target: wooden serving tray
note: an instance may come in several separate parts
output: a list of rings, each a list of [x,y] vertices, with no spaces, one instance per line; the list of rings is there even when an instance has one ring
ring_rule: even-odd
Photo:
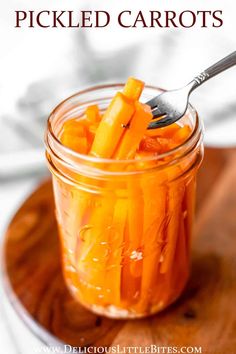
[[[109,346],[113,345],[128,346],[148,346],[152,344],[163,346],[202,346],[202,353],[236,354],[236,149],[206,149],[204,162],[199,175],[198,182],[196,236],[193,242],[193,252],[192,273],[185,291],[180,299],[173,305],[161,313],[143,320],[113,320],[97,316],[86,310],[72,299],[63,281],[60,260],[57,229],[54,214],[54,207],[51,182],[46,180],[26,201],[12,220],[6,235],[4,253],[5,251],[6,275],[16,297],[15,301],[20,301],[26,311],[32,316],[36,323],[63,342],[75,346]]]

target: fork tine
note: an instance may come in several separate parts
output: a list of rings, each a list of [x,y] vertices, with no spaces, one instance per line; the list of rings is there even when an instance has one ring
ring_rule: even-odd
[[[174,122],[173,121],[170,117],[169,118],[167,114],[166,116],[161,119],[158,120],[150,123],[148,127],[148,129],[155,129],[160,127],[164,127],[169,125]]]
[[[161,94],[157,96],[146,102],[145,104],[149,105],[151,108],[152,109],[156,108],[157,104],[157,99]]]
[[[163,111],[160,109],[161,108],[157,106],[156,108],[152,110],[153,119],[154,118],[158,118],[165,115],[167,113]]]
[[[164,119],[165,114],[161,113],[157,114],[159,113],[155,113],[155,116],[152,111],[153,118],[152,116],[152,120],[163,117]]]

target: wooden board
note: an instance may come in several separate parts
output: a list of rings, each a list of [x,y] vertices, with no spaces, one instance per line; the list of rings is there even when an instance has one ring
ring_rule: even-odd
[[[42,326],[52,334],[64,342],[76,346],[109,346],[119,344],[123,346],[147,346],[153,344],[161,346],[202,346],[202,353],[236,354],[236,150],[225,150],[207,149],[203,166],[199,174],[198,203],[197,213],[196,234],[193,244],[193,260],[191,276],[185,291],[180,299],[168,309],[157,315],[143,320],[120,321],[99,317],[87,311],[72,299],[64,283],[61,270],[57,230],[54,215],[54,208],[52,190],[50,181],[45,182],[33,193],[16,214],[9,227],[6,237],[5,247],[6,273],[15,294],[29,314]]]

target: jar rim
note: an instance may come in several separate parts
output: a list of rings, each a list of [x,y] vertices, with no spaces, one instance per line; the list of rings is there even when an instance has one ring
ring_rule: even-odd
[[[74,99],[86,94],[94,92],[98,92],[99,90],[114,89],[120,89],[124,87],[124,83],[114,83],[112,84],[101,84],[97,85],[81,90],[70,96],[65,99],[61,102],[53,109],[48,118],[47,123],[47,130],[45,136],[45,141],[46,149],[51,151],[48,153],[55,153],[51,147],[49,140],[51,139],[62,151],[64,151],[66,156],[70,155],[74,159],[78,159],[80,164],[84,162],[89,163],[93,163],[99,165],[113,164],[114,165],[135,164],[138,162],[149,162],[156,161],[178,154],[178,158],[181,158],[181,156],[186,154],[186,150],[191,149],[193,145],[194,145],[201,140],[202,127],[202,123],[195,108],[189,103],[187,109],[192,117],[194,117],[194,125],[191,133],[189,137],[181,144],[176,147],[158,155],[142,157],[140,160],[135,159],[121,159],[103,158],[79,153],[69,148],[62,144],[60,140],[54,132],[53,127],[53,121],[55,117],[61,108]],[[148,89],[161,92],[166,91],[163,89],[155,86],[149,85],[145,85],[145,88]],[[76,164],[75,160],[73,160],[73,164]],[[60,158],[62,157],[56,156]]]

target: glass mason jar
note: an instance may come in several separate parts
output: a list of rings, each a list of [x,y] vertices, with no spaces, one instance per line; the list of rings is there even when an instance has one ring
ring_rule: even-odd
[[[117,91],[122,89],[123,84],[98,86],[78,93],[59,104],[50,115],[45,138],[48,164],[52,174],[57,219],[60,235],[64,277],[70,291],[80,303],[95,313],[115,318],[133,318],[144,317],[160,311],[177,299],[183,290],[189,275],[189,261],[190,245],[194,213],[196,174],[203,156],[202,127],[196,112],[190,105],[186,114],[179,123],[183,125],[190,125],[191,135],[183,144],[161,155],[143,158],[139,160],[122,160],[102,159],[77,153],[62,145],[59,139],[65,120],[82,116],[86,106],[97,103],[101,111],[105,109]],[[153,87],[145,87],[142,97],[143,102],[160,93],[160,89]]]

